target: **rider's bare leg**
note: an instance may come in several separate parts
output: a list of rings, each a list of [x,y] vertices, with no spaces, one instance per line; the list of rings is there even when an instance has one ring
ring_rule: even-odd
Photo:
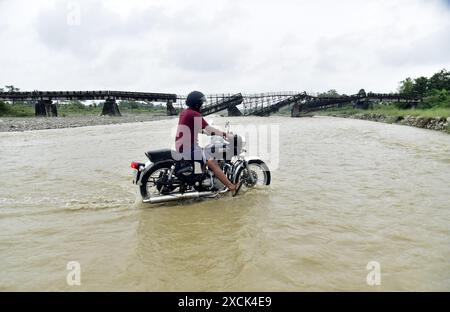
[[[214,173],[217,178],[233,193],[236,190],[237,186],[229,181],[229,180],[223,172],[218,165],[215,160],[211,159],[207,161],[208,166]]]

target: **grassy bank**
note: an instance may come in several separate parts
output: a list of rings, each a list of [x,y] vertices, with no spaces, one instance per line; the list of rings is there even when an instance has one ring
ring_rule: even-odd
[[[368,110],[356,109],[349,107],[335,108],[331,108],[323,111],[319,111],[314,114],[319,115],[353,115],[363,113],[371,113],[380,114],[385,116],[400,117],[412,116],[419,117],[419,116],[429,118],[446,117],[450,117],[450,108],[435,107],[426,109],[400,109],[394,106],[381,106],[381,105]]]
[[[0,101],[0,117],[29,117],[34,116],[34,109],[32,106],[23,104],[24,103],[18,103],[10,104]]]
[[[102,111],[102,107],[96,106],[98,107],[88,106],[83,108],[75,107],[68,105],[59,105],[58,108],[58,116],[62,117],[85,116],[100,116]],[[123,107],[119,106],[119,109],[122,114],[127,115],[151,114],[158,115],[166,115],[166,109],[157,107],[148,109],[142,108],[135,108]]]
[[[400,109],[393,106],[388,106],[380,105],[380,106],[365,110],[361,109],[356,109],[351,107],[331,108],[327,110],[315,112],[315,115],[329,116],[360,119],[389,123],[393,123],[410,126],[434,130],[442,131],[450,133],[450,108],[442,107],[434,107],[426,109]]]
[[[91,116],[100,116],[102,109],[102,105],[84,105],[80,103],[71,103],[67,104],[58,104],[58,117]],[[0,117],[35,117],[35,112],[34,105],[32,104],[20,102],[12,103],[7,103],[0,101]],[[166,114],[166,108],[163,106],[150,106],[146,107],[138,105],[130,105],[127,103],[121,106],[119,102],[119,108],[122,114],[147,114],[162,115]]]

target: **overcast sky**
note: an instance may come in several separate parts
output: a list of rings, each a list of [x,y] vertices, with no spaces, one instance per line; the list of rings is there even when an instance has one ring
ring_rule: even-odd
[[[323,91],[334,89],[351,95],[364,87],[366,91],[383,92],[395,91],[399,81],[409,76],[430,75],[443,68],[450,69],[450,0],[324,0],[306,1],[284,0],[273,1],[255,0],[174,1],[122,0],[0,0],[0,85],[13,84],[24,90],[114,90],[162,92],[186,94],[195,88],[208,93],[288,91]]]

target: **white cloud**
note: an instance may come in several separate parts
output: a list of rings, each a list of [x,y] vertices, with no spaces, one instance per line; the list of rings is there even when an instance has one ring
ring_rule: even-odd
[[[450,69],[450,5],[445,1],[405,0],[391,1],[385,0],[305,1],[283,0],[278,1],[236,0],[205,1],[83,0],[79,1],[53,0],[0,0],[0,42],[5,43],[0,50],[0,84],[14,84],[24,89],[112,89],[186,93],[195,88],[208,92],[258,92],[284,90],[319,91],[333,88],[349,94],[362,88],[375,91],[395,91],[398,82],[408,76],[429,75],[445,67]],[[80,25],[71,25],[67,23],[73,13],[74,3],[80,7]]]

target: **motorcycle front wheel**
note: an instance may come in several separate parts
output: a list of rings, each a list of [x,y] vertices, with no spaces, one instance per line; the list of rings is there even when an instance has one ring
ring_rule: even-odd
[[[247,168],[240,168],[236,174],[233,183],[237,183],[243,180],[243,184],[241,189],[245,192],[246,190],[254,187],[266,185],[270,185],[271,181],[271,174],[269,169],[267,165],[261,160],[250,160],[247,164]]]

